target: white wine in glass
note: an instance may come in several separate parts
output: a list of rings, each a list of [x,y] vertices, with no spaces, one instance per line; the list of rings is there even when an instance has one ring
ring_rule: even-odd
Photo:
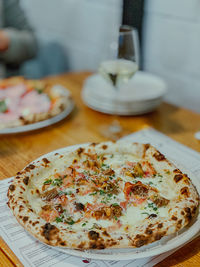
[[[108,56],[101,63],[99,67],[99,72],[104,79],[112,85],[115,90],[115,99],[113,99],[115,105],[115,109],[117,115],[119,110],[118,102],[118,98],[119,88],[122,88],[124,84],[128,83],[129,81],[134,75],[139,68],[139,46],[138,35],[137,30],[131,27],[132,26],[122,25],[119,30],[118,41],[117,45],[109,45],[110,50]],[[116,116],[115,118],[109,126],[103,126],[103,131],[100,132],[105,136],[111,139],[118,139],[118,136],[121,137],[123,132],[127,132],[121,127],[119,120]]]
[[[131,27],[132,26],[122,25],[119,30],[117,43],[114,45],[110,43],[107,56],[100,64],[99,68],[99,72],[102,76],[102,77],[108,81],[115,87],[119,84],[126,83],[128,82],[139,68],[139,44],[137,30]]]
[[[108,81],[116,88],[121,85],[128,82],[131,77],[132,79],[132,77],[138,69],[138,66],[136,62],[125,59],[112,59],[114,60],[103,61],[100,66],[99,71],[104,78]]]

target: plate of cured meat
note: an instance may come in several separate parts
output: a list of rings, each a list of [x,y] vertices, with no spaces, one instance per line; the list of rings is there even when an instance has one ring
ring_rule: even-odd
[[[10,78],[0,81],[0,134],[4,134],[17,133],[29,131],[38,129],[46,127],[59,121],[67,117],[71,112],[73,110],[74,104],[69,91],[65,87],[61,85],[49,85],[47,82],[39,80],[27,80],[21,77],[15,78]]]

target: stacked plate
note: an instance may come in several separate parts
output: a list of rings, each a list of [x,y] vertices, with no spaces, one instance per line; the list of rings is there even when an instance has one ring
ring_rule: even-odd
[[[97,74],[90,76],[85,82],[84,87],[82,93],[82,97],[85,104],[89,107],[95,110],[105,113],[109,114],[126,115],[137,115],[146,113],[151,111],[158,107],[162,100],[162,99],[166,92],[166,86],[165,82],[161,79],[151,74],[145,73],[147,72],[138,71],[128,83],[122,87],[117,89],[110,83],[104,79],[101,75]]]

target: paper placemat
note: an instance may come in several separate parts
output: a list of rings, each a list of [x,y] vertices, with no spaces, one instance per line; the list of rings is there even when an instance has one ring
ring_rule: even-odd
[[[164,259],[174,252],[175,250],[153,257],[142,259],[123,261],[114,261],[94,260],[72,256],[58,251],[43,244],[31,237],[16,220],[7,206],[7,192],[9,184],[13,178],[11,178],[0,181],[0,235],[19,259],[25,267],[47,267],[52,266],[56,267],[71,266],[76,266],[80,267],[84,266],[89,267],[126,267],[130,266],[139,267],[151,267]],[[155,130],[150,128],[132,134],[123,138],[135,142],[150,143],[171,159],[175,161],[184,166],[188,169],[193,171],[195,175],[200,175],[200,154],[197,152],[175,141]]]

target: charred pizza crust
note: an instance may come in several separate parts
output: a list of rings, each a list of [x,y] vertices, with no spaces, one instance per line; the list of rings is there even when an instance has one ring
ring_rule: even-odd
[[[10,121],[5,122],[1,122],[0,127],[0,129],[17,127],[20,126],[34,123],[48,119],[53,117],[59,114],[64,110],[66,109],[68,104],[71,99],[69,92],[62,87],[55,87],[51,85],[44,81],[38,80],[27,80],[22,77],[15,77],[13,78],[8,78],[0,81],[0,90],[7,87],[12,86],[21,85],[19,84],[25,85],[30,91],[30,89],[35,90],[36,87],[39,91],[39,92],[47,95],[50,101],[50,109],[46,112],[42,112],[30,113],[26,115],[22,115],[17,119]]]
[[[88,249],[123,248],[140,247],[161,239],[163,237],[177,232],[184,227],[188,225],[197,212],[199,201],[199,196],[196,189],[187,175],[182,173],[175,165],[170,162],[157,150],[149,144],[145,144],[121,142],[114,143],[110,142],[94,144],[84,146],[72,152],[66,152],[61,154],[57,153],[47,158],[43,158],[32,164],[28,165],[25,169],[18,173],[13,182],[9,187],[8,194],[8,205],[20,224],[31,234],[41,241],[49,245],[83,250]],[[122,161],[127,155],[140,160],[136,162],[145,162],[144,165],[135,164],[131,176],[130,173],[130,160],[127,166],[120,169],[120,173],[125,171],[127,176],[125,186],[122,180],[113,178],[118,190],[114,196],[118,197],[118,194],[124,194],[129,193],[125,197],[129,204],[134,201],[142,198],[143,202],[134,202],[134,211],[143,211],[142,218],[138,221],[134,221],[134,217],[130,212],[126,223],[122,220],[128,211],[122,204],[118,204],[118,212],[112,210],[117,206],[113,204],[110,205],[109,216],[104,210],[104,217],[100,217],[99,210],[97,215],[94,210],[89,213],[95,215],[98,223],[103,218],[107,221],[112,221],[114,225],[121,225],[117,230],[107,226],[95,224],[95,227],[83,227],[83,224],[77,228],[78,221],[70,225],[62,222],[55,221],[51,222],[47,221],[40,216],[38,205],[41,206],[40,199],[46,200],[48,207],[48,201],[58,198],[58,191],[47,189],[48,195],[44,188],[48,183],[49,176],[72,166],[83,157],[86,162],[86,166],[97,166],[104,176],[111,175],[111,169],[118,177],[117,169]],[[103,166],[107,163],[106,158],[114,162],[108,169],[99,167],[99,157]],[[76,209],[85,214],[84,205],[80,203],[75,202]],[[148,162],[155,172],[149,177],[149,173],[146,167],[146,162]],[[113,211],[116,218],[117,217],[116,221],[111,217]],[[163,180],[157,186],[156,182],[159,179]],[[153,210],[148,214],[148,205]],[[98,191],[98,198],[101,198],[101,191]],[[68,181],[69,177],[64,177],[65,181]],[[105,185],[105,181],[100,185]],[[126,188],[130,189],[132,194]],[[136,182],[132,182],[135,178]]]

